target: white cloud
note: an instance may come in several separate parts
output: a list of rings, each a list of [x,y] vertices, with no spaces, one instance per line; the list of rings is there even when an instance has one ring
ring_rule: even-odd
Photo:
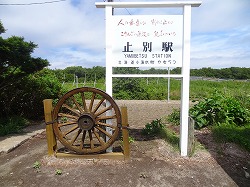
[[[250,26],[242,28],[237,28],[233,30],[226,32],[217,32],[212,34],[208,33],[199,34],[192,37],[191,50],[191,67],[195,68],[208,67],[222,68],[223,67],[249,67],[250,52],[250,46],[248,41],[250,41],[250,33],[249,35]]]
[[[250,1],[248,0],[204,0],[199,8],[193,8],[192,11],[192,27],[194,32],[214,32],[228,30],[238,27],[244,26],[246,24],[250,24],[249,18],[250,12],[249,14]]]
[[[82,63],[78,65],[85,65],[82,60],[89,66],[98,64],[92,63],[94,58],[99,63],[103,60],[105,41],[104,35],[105,31],[104,11],[101,9],[96,9],[94,0],[89,1],[82,1],[77,6],[73,6],[70,1],[50,4],[26,6],[0,6],[0,16],[4,26],[8,31],[2,36],[7,37],[13,35],[24,36],[25,40],[32,41],[37,44],[39,48],[35,52],[36,57],[40,55],[49,60],[54,68],[57,67],[63,68],[66,63],[68,66],[77,65],[77,63]],[[84,51],[92,51],[92,54],[102,51],[102,56],[88,54]],[[35,0],[30,1],[26,1],[24,3],[35,2]],[[12,1],[12,3],[16,3],[16,1]],[[75,47],[75,51],[71,49]],[[83,58],[80,60],[80,55]],[[72,56],[69,55],[71,52]]]
[[[41,45],[45,44],[50,46],[55,47],[63,45],[84,45],[94,49],[97,47],[98,49],[103,48],[104,44],[95,46],[94,42],[99,40],[103,38],[104,29],[104,22],[102,17],[104,13],[95,9],[94,1],[87,1],[87,3],[83,4],[79,7],[75,7],[71,5],[69,1],[64,2],[44,5],[20,6],[10,6],[3,9],[1,6],[1,15],[4,25],[8,30],[7,35],[14,35],[15,33],[19,33],[29,40],[38,41]],[[91,7],[91,9],[96,11],[92,13],[86,8]],[[92,6],[89,4],[92,3]]]

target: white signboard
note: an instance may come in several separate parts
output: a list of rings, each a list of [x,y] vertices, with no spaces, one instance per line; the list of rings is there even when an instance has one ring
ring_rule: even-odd
[[[182,67],[182,57],[183,35],[183,15],[145,15],[141,16],[139,15],[133,16],[113,16],[112,19],[113,30],[112,31],[113,35],[112,54],[112,66],[115,67]]]

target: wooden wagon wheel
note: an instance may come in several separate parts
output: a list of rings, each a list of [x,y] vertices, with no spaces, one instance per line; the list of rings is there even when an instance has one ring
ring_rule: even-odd
[[[87,87],[82,87],[70,91],[63,96],[58,102],[55,107],[53,111],[53,119],[56,121],[53,125],[54,132],[59,141],[68,149],[74,151],[79,154],[97,153],[105,151],[109,147],[113,144],[117,137],[119,132],[119,126],[121,123],[121,114],[119,108],[113,99],[107,94],[99,89]]]

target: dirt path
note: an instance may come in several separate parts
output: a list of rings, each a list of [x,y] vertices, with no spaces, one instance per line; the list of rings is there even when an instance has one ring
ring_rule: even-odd
[[[197,150],[192,158],[187,158],[180,157],[178,151],[175,150],[163,140],[159,139],[148,140],[139,133],[132,133],[136,141],[131,144],[131,160],[126,162],[124,161],[67,159],[61,159],[46,156],[47,152],[47,147],[45,133],[39,134],[9,153],[0,155],[0,187],[21,186],[84,186],[89,187],[96,186],[133,187],[188,186],[250,186],[250,180],[245,177],[243,167],[249,169],[250,165],[249,161],[250,155],[246,152],[231,144],[219,145],[210,144],[213,140],[209,132],[197,132],[197,138],[207,147],[209,151],[202,149]],[[168,103],[165,101],[117,101],[119,106],[126,105],[128,109],[129,123],[131,128],[138,132],[147,123],[154,119],[163,117],[170,113],[173,108],[178,108],[181,104],[177,101],[172,101]],[[41,167],[37,170],[32,167],[37,160],[41,163]],[[62,175],[55,175],[58,169],[62,170]],[[216,150],[221,147],[220,151]]]

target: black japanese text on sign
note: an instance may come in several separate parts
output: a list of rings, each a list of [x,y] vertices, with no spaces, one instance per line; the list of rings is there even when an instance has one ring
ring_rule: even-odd
[[[158,16],[154,15],[152,16],[113,16],[113,29],[114,41],[112,47],[113,67],[182,67],[182,40],[183,38],[182,33],[183,15],[174,15]]]

